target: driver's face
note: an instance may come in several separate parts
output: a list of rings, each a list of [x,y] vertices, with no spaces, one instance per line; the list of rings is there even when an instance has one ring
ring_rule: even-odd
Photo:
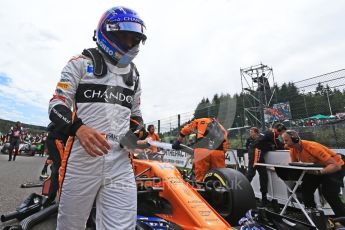
[[[135,47],[135,46],[139,45],[139,44],[141,40],[136,34],[132,32],[119,31],[115,33],[118,38],[123,44],[131,48]]]

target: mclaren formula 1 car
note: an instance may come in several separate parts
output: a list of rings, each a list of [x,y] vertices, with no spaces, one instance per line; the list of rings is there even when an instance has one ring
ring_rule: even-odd
[[[138,213],[140,216],[153,217],[158,217],[165,220],[173,226],[173,229],[231,229],[230,224],[237,224],[238,220],[250,209],[255,208],[256,204],[253,190],[250,184],[244,175],[237,171],[229,168],[213,169],[208,172],[205,176],[203,182],[196,182],[190,178],[186,172],[177,169],[174,165],[168,163],[148,160],[134,159],[133,164],[137,182],[138,194]],[[184,145],[184,151],[189,152],[193,151]]]

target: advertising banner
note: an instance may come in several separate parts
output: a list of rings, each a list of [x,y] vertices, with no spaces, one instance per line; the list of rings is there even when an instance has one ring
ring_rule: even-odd
[[[285,103],[281,103],[273,104],[274,105],[270,108],[265,108],[264,111],[264,115],[265,121],[266,123],[270,123],[276,121],[282,121],[292,119],[289,102],[283,102]]]

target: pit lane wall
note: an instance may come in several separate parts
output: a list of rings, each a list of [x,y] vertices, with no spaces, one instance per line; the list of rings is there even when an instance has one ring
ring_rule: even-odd
[[[279,178],[273,169],[268,169],[268,200],[276,200],[280,204],[284,205],[287,201],[290,194],[284,181]],[[172,164],[178,167],[192,169],[192,161],[189,154],[181,151],[173,150],[164,150],[164,161]],[[266,163],[275,164],[288,164],[290,160],[289,150],[279,150],[277,151],[272,151],[268,152],[265,158]],[[248,161],[248,155],[244,153],[244,158],[237,158],[237,150],[230,150],[226,152],[226,166],[237,169],[242,166],[247,167]],[[323,197],[318,194],[320,194],[317,189],[314,195],[316,203],[318,207],[323,209],[326,215],[332,215],[333,213],[330,207]],[[258,173],[257,172],[251,183],[256,197],[261,198],[260,186]],[[345,149],[332,149],[336,152],[345,155]],[[345,200],[345,191],[343,187],[341,193]],[[344,182],[345,184],[345,177]]]

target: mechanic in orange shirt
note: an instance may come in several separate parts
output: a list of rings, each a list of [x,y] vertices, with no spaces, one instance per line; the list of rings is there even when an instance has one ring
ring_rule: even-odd
[[[188,135],[192,133],[196,133],[197,137],[196,143],[191,147],[194,147],[194,162],[196,181],[202,181],[205,175],[209,169],[214,168],[225,168],[225,153],[228,148],[228,144],[227,133],[223,126],[214,118],[200,118],[193,120],[187,124],[181,129],[180,134],[177,140],[173,143],[172,148],[177,150],[180,149],[180,144],[186,135]]]
[[[150,124],[152,125],[148,125],[147,132],[148,130],[147,138],[145,139],[149,139],[153,141],[160,141],[160,138],[158,134],[156,132],[155,134],[155,129],[154,125]],[[157,153],[158,152],[158,148],[156,146],[152,145],[150,147],[150,151],[151,153],[149,154],[153,155]]]
[[[315,173],[306,174],[303,179],[302,186],[302,196],[304,204],[307,208],[317,208],[314,199],[314,192],[321,184],[322,186],[321,192],[331,207],[336,216],[339,217],[345,216],[345,206],[340,199],[338,195],[340,192],[340,187],[344,186],[343,179],[345,170],[344,163],[340,155],[331,150],[325,146],[313,141],[301,140],[297,132],[293,130],[287,130],[283,135],[285,145],[290,149],[290,157],[292,162],[299,162],[297,161],[321,164],[324,168],[320,171],[311,171]]]

